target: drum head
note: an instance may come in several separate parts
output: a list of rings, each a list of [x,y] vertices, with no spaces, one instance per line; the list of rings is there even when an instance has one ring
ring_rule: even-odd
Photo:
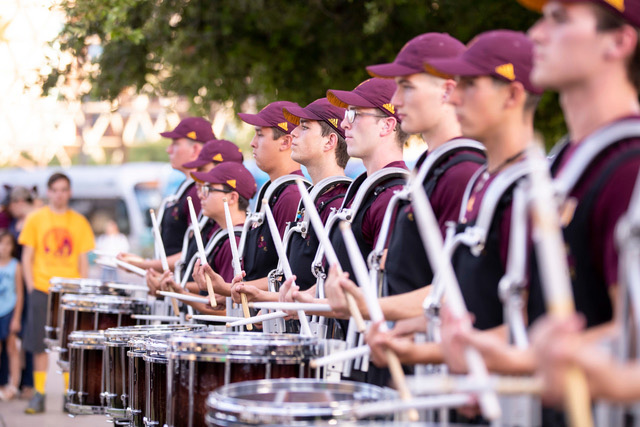
[[[320,420],[354,420],[353,409],[360,404],[392,399],[396,398],[397,394],[394,390],[363,383],[345,381],[334,383],[313,379],[278,379],[272,380],[250,381],[226,385],[213,391],[207,400],[208,417],[216,420],[221,419],[250,424],[284,424],[294,422]]]
[[[196,324],[192,325],[186,324],[168,324],[164,325],[139,325],[110,328],[105,331],[105,337],[108,344],[121,343],[125,346],[129,340],[136,338],[141,338],[159,335],[165,335],[180,331],[199,331],[206,330],[208,326]]]
[[[68,293],[61,296],[61,305],[63,309],[75,311],[86,311],[106,313],[136,313],[144,311],[147,307],[146,299],[109,295],[86,295],[70,294]]]

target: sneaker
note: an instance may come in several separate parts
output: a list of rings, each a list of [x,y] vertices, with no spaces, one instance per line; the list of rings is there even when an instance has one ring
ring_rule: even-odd
[[[18,392],[17,388],[12,385],[8,385],[1,390],[0,391],[0,401],[8,401],[13,399],[17,396]]]
[[[66,405],[69,401],[68,395],[65,393],[63,396],[63,405],[62,412],[65,413],[70,413]]]
[[[25,410],[25,413],[29,414],[33,414],[42,413],[45,411],[45,395],[38,392],[36,392]]]

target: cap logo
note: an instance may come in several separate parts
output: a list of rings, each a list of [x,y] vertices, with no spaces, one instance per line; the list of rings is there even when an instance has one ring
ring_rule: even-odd
[[[500,75],[512,81],[515,80],[515,74],[513,64],[509,63],[498,66],[498,67],[495,68],[495,72]]]
[[[623,12],[625,11],[625,7],[624,0],[605,0],[606,4],[607,3],[616,9],[621,12]]]
[[[330,124],[332,124],[336,129],[338,126],[338,119],[336,118],[329,118],[328,120]]]
[[[196,135],[197,136],[195,131],[188,132],[186,136],[191,139],[196,139]]]
[[[221,154],[219,153],[215,155],[212,160],[215,161],[223,162],[223,158]]]
[[[383,105],[383,109],[384,108],[390,112],[391,114],[395,114],[395,108],[392,104],[388,103],[387,103]]]
[[[236,187],[236,180],[227,180],[226,183],[231,186],[231,187],[235,189]]]
[[[278,123],[278,125],[276,125],[286,131],[288,131],[288,126],[287,122],[281,122],[283,123]]]

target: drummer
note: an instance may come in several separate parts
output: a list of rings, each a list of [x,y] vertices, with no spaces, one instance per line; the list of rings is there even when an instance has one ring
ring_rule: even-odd
[[[213,132],[211,123],[202,117],[186,117],[172,131],[164,132],[159,135],[171,139],[171,144],[166,148],[172,168],[185,174],[186,178],[181,184],[174,194],[163,200],[161,208],[158,213],[158,222],[166,255],[170,256],[179,252],[182,247],[182,239],[190,222],[190,218],[187,203],[187,197],[192,197],[197,214],[200,210],[200,206],[193,180],[189,176],[190,168],[184,167],[185,163],[196,161],[205,143],[216,138]],[[145,262],[139,256],[128,254],[119,254],[118,258],[125,262],[137,265]],[[147,268],[140,265],[141,268]]]
[[[211,273],[216,272],[219,277],[226,282],[230,282],[233,278],[232,253],[227,232],[226,219],[223,199],[227,199],[234,227],[241,231],[245,221],[250,199],[255,195],[257,186],[252,174],[241,164],[236,162],[225,162],[206,172],[193,172],[191,175],[196,182],[198,192],[202,205],[203,214],[215,222],[218,227],[217,231],[210,237],[210,242],[217,241],[206,245],[211,249],[207,256],[208,266],[204,267]],[[163,273],[160,281],[170,287],[173,291],[181,293],[195,293],[199,291],[206,293],[207,289],[202,267],[195,267],[193,276],[198,282],[187,283],[187,291],[175,282],[170,272]],[[216,298],[220,308],[214,310],[207,304],[192,302],[187,302],[200,312],[207,314],[225,314],[224,306],[225,300],[224,296],[216,292]],[[236,233],[236,245],[240,238]],[[198,257],[198,253],[194,253],[193,257]],[[195,265],[200,266],[198,261]]]
[[[23,245],[22,262],[24,270],[24,279],[29,296],[28,312],[23,344],[26,351],[33,351],[34,369],[34,383],[35,393],[24,412],[31,414],[41,413],[45,411],[45,389],[48,366],[48,355],[45,351],[44,336],[50,279],[55,276],[71,278],[86,278],[89,274],[88,252],[94,248],[94,235],[89,223],[85,217],[69,208],[69,201],[71,197],[71,180],[63,173],[54,173],[49,178],[47,184],[48,205],[33,212],[26,218],[24,226],[19,238],[19,243]],[[68,388],[68,373],[64,373],[65,393]]]
[[[487,149],[487,169],[467,186],[470,193],[469,202],[463,206],[461,228],[474,223],[483,204],[488,198],[483,197],[491,188],[497,177],[511,166],[521,169],[525,150],[533,139],[533,116],[541,91],[532,84],[528,77],[531,69],[533,45],[523,33],[498,29],[477,36],[466,51],[456,58],[430,60],[427,66],[443,74],[458,75],[458,83],[449,100],[455,108],[464,135],[481,141]],[[504,274],[509,246],[511,207],[510,196],[513,186],[499,197],[506,202],[498,204],[497,213],[488,234],[489,238],[482,254],[474,259],[464,256],[469,249],[465,247],[454,255],[454,265],[466,302],[486,329],[496,328],[496,333],[503,334],[505,329],[494,315],[502,313],[498,292],[498,281]],[[375,324],[368,336],[376,364],[384,365],[386,361],[383,350],[389,348],[398,353],[401,360],[407,363],[439,363],[443,361],[440,346],[432,343],[416,344],[406,339],[392,338],[394,333],[381,333]],[[427,288],[379,300],[387,320],[395,320],[421,314],[422,302],[429,292]],[[338,280],[326,284],[331,305],[346,315],[347,311],[337,284],[348,291],[357,293],[357,287],[341,275]],[[472,301],[471,295],[481,287],[486,290]],[[365,304],[358,304],[365,310]]]
[[[293,136],[291,158],[306,167],[314,186],[326,187],[316,200],[316,207],[325,223],[332,210],[340,207],[348,186],[344,171],[349,158],[343,130],[338,124],[344,116],[344,109],[333,105],[325,98],[321,98],[304,107],[286,107],[283,112],[288,121],[297,125],[291,134]],[[312,229],[304,237],[293,237],[288,248],[289,261],[293,272],[297,277],[297,282],[303,290],[315,285],[315,278],[312,273],[312,263],[319,243]],[[232,295],[236,303],[240,303],[240,293],[245,293],[249,301],[278,301],[278,292],[268,292],[266,281],[238,282],[232,289]],[[339,182],[332,181],[338,177],[345,178]],[[296,245],[299,250],[292,250],[292,245]]]
[[[240,119],[255,127],[255,135],[251,142],[254,158],[258,167],[269,175],[269,180],[261,188],[258,194],[262,197],[267,193],[271,194],[268,201],[282,239],[287,223],[295,220],[300,195],[294,181],[304,177],[298,163],[291,159],[292,132],[296,125],[284,119],[283,108],[298,107],[295,103],[287,101],[277,101],[268,105],[256,114],[238,113]],[[265,222],[261,224],[252,224],[251,228],[243,231],[245,244],[240,255],[247,281],[257,280],[266,283],[268,273],[277,267],[278,259],[268,226]],[[227,281],[214,273],[211,278],[216,293],[226,296],[231,296],[231,280]],[[263,200],[256,200],[258,207]]]

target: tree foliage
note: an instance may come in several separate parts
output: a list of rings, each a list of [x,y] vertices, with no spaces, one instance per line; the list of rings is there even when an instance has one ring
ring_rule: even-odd
[[[368,77],[364,66],[392,60],[406,41],[419,34],[430,31],[446,32],[466,42],[482,31],[504,28],[526,31],[537,17],[512,0],[316,0],[294,1],[272,0],[62,0],[61,4],[69,18],[57,40],[63,50],[74,55],[91,83],[91,98],[114,99],[125,87],[134,87],[137,91],[165,95],[184,95],[193,99],[195,107],[206,109],[211,101],[233,100],[237,105],[256,94],[259,106],[277,99],[293,100],[303,105],[323,95],[328,88],[349,89]],[[549,140],[565,132],[555,99],[548,96],[542,102],[537,125]],[[60,69],[53,64],[53,72],[42,82],[45,90],[64,84],[76,74],[71,66]],[[101,54],[92,56],[88,45],[99,43]]]

